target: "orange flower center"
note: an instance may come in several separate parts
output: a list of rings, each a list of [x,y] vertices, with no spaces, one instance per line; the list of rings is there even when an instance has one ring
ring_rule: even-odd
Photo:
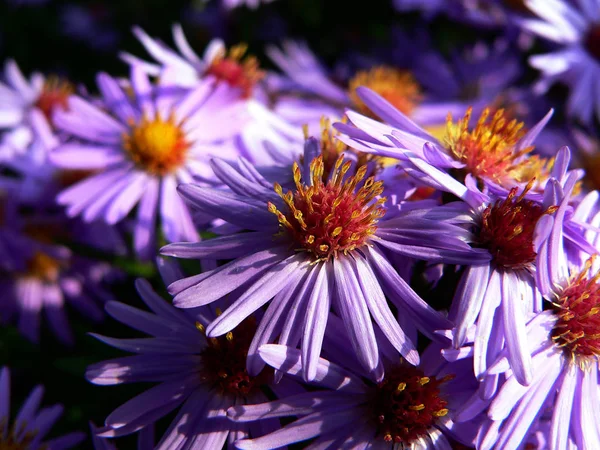
[[[276,183],[274,189],[287,205],[287,214],[281,213],[273,203],[268,204],[269,211],[276,215],[281,226],[302,249],[310,253],[317,261],[326,260],[340,252],[346,253],[364,245],[377,229],[376,224],[383,215],[385,198],[374,199],[383,192],[383,182],[370,177],[359,187],[366,174],[367,166],[358,167],[355,175],[348,177],[344,182],[344,177],[352,165],[339,156],[328,182],[323,181],[324,166],[323,157],[319,156],[310,163],[310,187],[302,183],[300,169],[295,162],[292,170],[297,191],[283,194],[281,186]]]
[[[516,148],[519,141],[525,134],[523,122],[519,122],[515,119],[510,120],[504,109],[499,109],[490,117],[490,109],[486,108],[481,115],[475,127],[470,131],[469,126],[473,108],[469,108],[463,119],[459,119],[455,124],[450,114],[447,119],[446,133],[442,141],[452,157],[456,160],[465,164],[465,170],[478,178],[487,178],[499,183],[506,178],[522,178],[537,167],[522,157],[532,151],[534,147],[530,146],[520,150]]]
[[[185,139],[184,131],[175,123],[173,116],[166,121],[157,116],[154,120],[148,120],[145,116],[140,123],[132,125],[131,131],[123,136],[123,147],[128,153],[132,161],[152,174],[163,175],[174,171],[183,164],[189,146]]]
[[[233,47],[229,50],[228,54],[224,53],[215,57],[206,71],[206,75],[211,75],[233,87],[241,89],[244,98],[250,98],[255,85],[264,77],[265,73],[260,70],[257,58],[250,56],[244,57],[248,46],[244,44],[240,44]]]
[[[36,252],[29,260],[27,263],[27,270],[25,276],[40,279],[47,282],[56,282],[59,278],[61,267],[61,263],[56,259],[43,252]]]
[[[554,303],[558,320],[552,332],[552,338],[559,348],[563,348],[572,359],[584,362],[597,359],[600,355],[600,286],[597,282],[600,278],[600,273],[596,273],[593,277],[587,277],[594,259],[593,257],[585,263],[583,270],[571,280],[558,299]]]
[[[454,377],[449,375],[438,380],[435,376],[426,377],[420,369],[409,366],[403,366],[394,368],[386,373],[384,380],[378,384],[375,395],[371,404],[372,412],[377,424],[378,436],[382,437],[386,442],[400,443],[408,445],[420,437],[427,435],[428,430],[442,417],[448,414],[447,403],[440,395],[439,386]]]
[[[373,114],[357,95],[356,89],[361,86],[367,87],[377,93],[399,110],[406,115],[410,115],[416,106],[421,102],[422,98],[420,87],[410,72],[399,70],[391,67],[383,66],[379,66],[366,71],[360,71],[350,80],[348,89],[350,97],[353,103],[358,110],[365,115],[374,116]]]

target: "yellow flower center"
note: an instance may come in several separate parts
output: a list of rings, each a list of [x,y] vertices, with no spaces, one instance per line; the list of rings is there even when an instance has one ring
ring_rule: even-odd
[[[420,87],[414,78],[411,73],[386,66],[379,66],[366,71],[360,71],[350,80],[348,89],[350,97],[353,103],[358,110],[365,115],[374,116],[373,114],[357,95],[356,90],[359,86],[364,86],[376,92],[400,111],[406,115],[410,115],[416,106],[421,102],[422,98]]]
[[[189,146],[185,139],[184,133],[171,117],[166,121],[157,116],[154,120],[148,120],[145,116],[140,123],[132,125],[131,131],[123,136],[123,147],[128,153],[132,161],[152,174],[163,175],[174,171],[183,164],[187,150]]]
[[[330,174],[334,168],[339,157],[345,152],[352,153],[356,158],[357,166],[362,166],[371,162],[375,163],[374,169],[378,170],[382,167],[384,160],[392,158],[384,158],[371,154],[357,151],[348,146],[337,138],[339,132],[331,126],[331,122],[329,118],[323,116],[320,121],[321,134],[320,137],[320,146],[324,167],[322,179],[325,183],[328,179]],[[306,124],[303,129],[305,139],[308,139],[310,134]],[[300,162],[304,163],[304,155],[300,155]],[[341,119],[341,123],[346,123],[346,117]]]

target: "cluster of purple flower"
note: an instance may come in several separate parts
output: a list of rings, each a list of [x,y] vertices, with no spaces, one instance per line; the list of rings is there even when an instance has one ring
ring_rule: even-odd
[[[302,42],[289,41],[266,50],[279,73],[264,71],[243,44],[229,48],[214,39],[201,56],[191,48],[180,26],[173,26],[173,47],[133,28],[148,57],[121,53],[131,72],[126,79],[98,73],[96,95],[67,81],[35,73],[27,80],[13,60],[5,64],[0,90],[0,322],[17,326],[30,341],[39,340],[42,315],[61,342],[73,343],[64,306],[67,302],[93,321],[107,315],[147,336],[125,339],[94,335],[101,342],[134,355],[93,364],[86,377],[94,384],[156,383],[109,414],[103,427],[91,427],[97,449],[115,449],[113,438],[139,432],[140,449],[273,449],[296,443],[311,449],[600,449],[600,259],[600,196],[596,188],[600,147],[595,137],[600,119],[600,0],[452,1],[394,0],[398,11],[422,9],[426,16],[443,14],[472,26],[504,30],[504,38],[493,43],[477,43],[447,58],[436,52],[426,38],[397,34],[397,45],[406,49],[404,59],[370,64],[345,77],[332,74]],[[8,369],[0,371],[0,449],[69,449],[84,438],[79,433],[41,442],[62,410],[57,406],[38,411],[43,390],[35,388],[10,426]],[[99,256],[128,254],[130,245],[138,259],[155,262],[172,299],[165,300],[142,278],[135,283],[147,311],[125,304],[110,284],[122,274]],[[546,92],[555,81],[568,85],[569,97],[556,120]],[[521,54],[543,75],[534,86],[523,82]],[[203,272],[186,274],[174,258],[200,260]],[[167,415],[171,425],[155,438],[154,424]],[[537,43],[554,45],[550,53],[537,55]]]

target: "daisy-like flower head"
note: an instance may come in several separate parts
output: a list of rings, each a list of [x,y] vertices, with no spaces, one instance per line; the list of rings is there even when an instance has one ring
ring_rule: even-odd
[[[474,368],[477,376],[482,376],[489,364],[494,361],[501,349],[501,343],[505,340],[510,363],[516,377],[523,385],[532,381],[531,357],[523,343],[525,339],[525,325],[529,315],[542,310],[541,295],[534,281],[536,262],[540,242],[545,239],[549,220],[560,212],[560,222],[564,223],[565,233],[576,247],[590,251],[590,246],[581,234],[579,220],[570,203],[572,191],[582,174],[578,171],[568,171],[570,156],[569,149],[565,148],[558,152],[555,166],[542,194],[528,196],[534,182],[529,183],[523,188],[512,188],[506,195],[496,194],[486,195],[477,190],[473,175],[467,175],[467,185],[460,184],[451,176],[410,152],[405,153],[406,170],[434,188],[451,193],[466,203],[450,203],[440,208],[441,218],[445,212],[452,215],[467,205],[465,212],[472,233],[469,243],[490,253],[490,261],[482,264],[473,264],[465,269],[453,301],[450,317],[456,324],[456,331],[453,337],[454,345],[458,348],[465,342],[468,330],[473,324],[477,324],[474,340]],[[484,395],[492,395],[492,389]]]
[[[352,111],[347,112],[349,120],[356,128],[342,124],[335,124],[347,137],[342,137],[347,144],[360,150],[405,161],[408,154],[423,159],[426,163],[458,175],[461,180],[468,174],[483,182],[508,190],[515,186],[524,187],[532,178],[536,178],[536,189],[543,189],[553,161],[529,154],[534,150],[533,142],[552,115],[552,110],[527,133],[523,123],[512,117],[503,109],[494,110],[485,108],[474,126],[471,123],[472,109],[468,109],[464,117],[456,121],[449,114],[444,135],[439,140],[423,129],[379,95],[365,88],[358,88],[357,92],[369,108],[390,125],[381,124]]]
[[[545,216],[536,230],[536,287],[546,301],[546,311],[537,310],[535,316],[529,316],[521,339],[501,341],[493,357],[488,353],[490,364],[482,375],[493,395],[483,395],[491,400],[487,413],[489,420],[479,431],[477,448],[488,449],[518,448],[533,436],[541,425],[546,427],[549,448],[593,448],[597,445],[600,428],[592,413],[599,405],[598,367],[600,326],[597,316],[599,312],[598,267],[594,255],[580,264],[569,263],[575,259],[568,253],[586,254],[580,249],[573,249],[568,243],[575,239],[567,224],[568,213],[571,206],[570,196],[577,178],[570,174],[557,192],[558,211],[551,216]],[[514,351],[530,354],[531,377],[524,383],[510,359]],[[458,417],[469,418],[468,410],[476,411],[475,404],[482,404],[479,394]],[[597,233],[591,231],[594,246],[598,245]],[[600,220],[597,215],[591,222],[595,227]],[[500,323],[496,313],[493,324]],[[552,180],[553,186],[558,187],[556,180]],[[472,353],[477,359],[477,350]]]
[[[220,313],[218,309],[202,308],[192,311],[177,310],[155,293],[146,281],[138,280],[136,285],[142,299],[152,312],[140,310],[118,302],[108,302],[106,311],[120,322],[151,336],[147,338],[118,339],[96,335],[98,339],[114,347],[136,354],[95,364],[88,368],[86,376],[92,382],[99,385],[113,385],[125,383],[154,382],[158,384],[119,407],[107,417],[105,427],[99,430],[102,437],[112,437],[126,435],[147,427],[176,408],[181,408],[155,448],[169,450],[194,447],[199,448],[233,448],[232,440],[242,436],[256,437],[279,426],[277,421],[268,421],[265,428],[251,425],[233,429],[226,419],[226,409],[237,404],[266,401],[267,397],[264,390],[267,386],[276,393],[285,393],[288,388],[297,393],[299,387],[293,383],[271,384],[272,372],[265,370],[255,376],[249,375],[245,367],[246,355],[257,324],[251,317],[231,332],[218,338],[207,338],[204,327]]]
[[[207,329],[208,337],[221,336],[231,330],[257,309],[269,304],[249,352],[248,367],[250,373],[256,373],[263,365],[256,352],[260,344],[279,338],[279,342],[295,346],[301,341],[306,379],[314,378],[330,307],[339,312],[359,360],[376,379],[381,378],[382,370],[375,333],[380,331],[409,362],[416,364],[419,358],[413,343],[398,323],[388,305],[386,295],[399,309],[413,317],[418,327],[433,337],[431,330],[446,328],[447,321],[418,297],[394,269],[387,256],[387,251],[418,259],[472,263],[481,259],[483,251],[468,247],[465,229],[452,223],[452,219],[438,221],[434,210],[415,210],[404,213],[398,204],[389,218],[384,217],[382,183],[373,176],[367,176],[367,167],[354,165],[341,156],[336,161],[328,177],[324,180],[325,162],[318,140],[312,138],[307,141],[302,165],[293,164],[293,189],[286,192],[276,183],[274,190],[245,160],[240,160],[238,168],[219,160],[213,161],[214,170],[231,192],[191,185],[180,186],[180,192],[198,211],[216,216],[248,232],[215,238],[204,243],[172,244],[161,249],[165,255],[187,258],[234,259],[228,263],[204,274],[175,282],[169,288],[177,307],[190,308],[211,303],[228,295],[235,301]]]
[[[287,40],[281,49],[273,46],[267,49],[267,53],[276,65],[284,72],[285,76],[272,86],[273,96],[276,102],[273,110],[292,123],[316,125],[323,115],[332,118],[340,117],[346,108],[354,108],[366,115],[374,116],[375,112],[362,100],[357,90],[361,86],[365,86],[376,92],[401,111],[407,115],[421,118],[439,126],[440,118],[440,107],[438,98],[443,98],[447,108],[461,112],[465,110],[464,105],[456,103],[447,103],[448,97],[437,95],[438,91],[432,96],[426,95],[419,82],[418,74],[390,65],[382,64],[358,71],[342,86],[338,83],[305,44]],[[431,82],[431,73],[424,69],[422,73],[427,81]]]
[[[423,366],[415,367],[403,363],[393,364],[386,360],[386,376],[377,383],[367,380],[364,372],[346,368],[348,361],[337,363],[321,358],[318,367],[318,377],[310,384],[317,388],[308,392],[263,404],[231,407],[228,411],[229,417],[236,422],[256,421],[264,418],[298,416],[297,420],[272,433],[257,439],[238,441],[237,446],[241,449],[268,449],[316,438],[312,445],[325,449],[343,448],[351,444],[360,448],[370,446],[384,449],[391,448],[424,450],[448,448],[456,440],[466,445],[472,444],[479,419],[457,426],[451,419],[457,407],[475,391],[477,384],[470,370],[468,360],[452,364],[436,364],[434,352],[428,351],[423,356]],[[264,345],[259,350],[261,355],[268,364],[292,377],[300,377],[302,372],[301,354],[298,350],[278,345]]]
[[[345,254],[357,248],[363,247],[376,230],[378,221],[385,213],[385,209],[381,206],[386,200],[383,196],[373,203],[374,199],[383,193],[383,182],[370,177],[358,189],[357,186],[365,177],[367,166],[361,166],[354,175],[342,181],[352,164],[351,160],[346,161],[341,157],[337,159],[327,183],[323,182],[325,166],[321,155],[310,162],[311,185],[302,184],[300,167],[295,163],[293,170],[296,188],[295,192],[288,191],[285,195],[279,184],[275,184],[275,191],[287,205],[287,214],[281,213],[273,203],[268,203],[268,210],[276,215],[279,222],[295,243],[300,246],[316,260],[328,260],[339,253]]]
[[[131,65],[140,67],[149,75],[160,77],[162,83],[166,85],[173,85],[188,88],[195,88],[202,79],[209,75],[235,89],[242,98],[253,98],[255,86],[264,78],[264,72],[260,69],[258,61],[255,57],[247,54],[247,46],[241,43],[227,50],[222,40],[215,39],[211,41],[207,47],[203,56],[199,57],[191,47],[186,38],[180,25],[173,25],[173,36],[178,52],[173,50],[149,36],[140,27],[136,27],[132,30],[146,50],[158,63],[149,63],[127,53],[122,53],[121,57]]]
[[[11,397],[10,374],[9,369],[3,366],[0,370],[0,448],[10,450],[42,450],[46,449],[59,450],[74,448],[84,440],[86,434],[79,432],[74,432],[45,441],[46,436],[63,413],[63,408],[60,404],[40,409],[44,388],[40,386],[35,387],[31,392],[21,407],[13,423],[10,419],[10,401]]]
[[[527,342],[523,344],[532,355],[533,377],[529,386],[522,386],[509,371],[506,382],[502,385],[487,411],[491,423],[480,431],[478,448],[489,449],[516,448],[536,430],[536,419],[546,415],[548,437],[552,448],[593,448],[597,445],[600,427],[593,414],[600,406],[598,361],[600,354],[600,292],[598,266],[592,257],[579,270],[573,267],[573,273],[567,278],[553,280],[554,284],[546,298],[551,301],[551,309],[538,314],[527,325]],[[506,361],[500,357],[488,370],[492,373],[503,373],[507,368]],[[540,270],[546,270],[550,264],[546,266],[539,264]]]
[[[590,124],[594,116],[600,121],[600,103],[598,99],[600,66],[600,8],[598,0],[572,2],[561,0],[526,0],[527,7],[539,17],[520,21],[521,25],[527,31],[558,44],[559,48],[550,53],[530,57],[530,64],[542,72],[542,78],[536,86],[538,92],[543,93],[554,83],[558,81],[568,84],[570,91],[567,107],[568,114]]]
[[[48,151],[57,145],[59,141],[55,133],[52,115],[54,111],[65,108],[67,97],[75,91],[73,85],[67,81],[56,77],[45,77],[39,73],[33,73],[28,81],[21,72],[15,61],[10,60],[5,63],[4,74],[4,83],[0,81],[0,94],[3,100],[0,110],[0,163],[13,163],[28,152]]]
[[[386,66],[379,66],[366,71],[360,71],[349,81],[348,88],[351,101],[360,112],[368,115],[370,111],[357,94],[356,89],[362,85],[378,93],[389,102],[406,115],[411,115],[414,109],[422,100],[422,96],[420,88],[412,74],[407,71],[403,71]]]
[[[162,229],[167,242],[198,240],[197,232],[187,209],[177,194],[176,187],[180,182],[191,182],[195,177],[208,178],[212,176],[207,164],[210,153],[234,157],[238,154],[231,138],[237,134],[245,123],[235,92],[222,83],[217,86],[209,79],[202,81],[194,90],[182,94],[162,85],[153,85],[146,74],[138,67],[133,67],[131,80],[132,96],[107,74],[98,74],[98,85],[102,96],[101,102],[103,109],[76,95],[69,98],[69,110],[55,115],[56,126],[70,137],[69,141],[55,149],[50,158],[60,168],[90,170],[89,176],[60,193],[57,202],[66,206],[69,216],[81,215],[86,222],[101,219],[112,225],[120,221],[139,203],[134,233],[134,245],[139,257],[150,258],[155,245],[155,228],[156,216],[160,210]]]
[[[19,223],[10,224],[10,243],[9,250],[19,255],[10,267],[0,269],[0,283],[5,291],[0,302],[1,307],[0,320],[4,322],[16,322],[20,332],[31,341],[39,343],[42,315],[46,318],[49,326],[58,339],[65,344],[73,344],[73,338],[66,312],[67,304],[91,320],[98,321],[104,317],[100,305],[112,297],[106,286],[118,277],[118,272],[108,264],[75,254],[61,243],[66,241],[75,242],[111,253],[123,250],[123,244],[119,236],[104,224],[83,224],[76,220],[67,220],[61,216],[25,217],[18,217]]]

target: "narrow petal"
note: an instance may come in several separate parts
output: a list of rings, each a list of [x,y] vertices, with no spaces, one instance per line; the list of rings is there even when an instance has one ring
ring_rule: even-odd
[[[399,353],[410,363],[414,365],[419,364],[419,355],[413,343],[406,335],[400,326],[390,309],[384,294],[375,275],[365,259],[357,255],[354,262],[358,279],[370,312],[376,322],[385,336]]]
[[[180,243],[170,244],[161,248],[160,253],[167,256],[174,256],[178,258],[191,259],[234,259],[246,255],[252,251],[255,252],[263,250],[272,246],[273,233],[257,232],[249,232],[227,236],[223,236],[196,243]]]
[[[343,368],[322,358],[319,358],[317,373],[311,384],[325,388],[353,393],[365,393],[366,387],[359,378]],[[265,362],[274,368],[282,371],[288,374],[299,378],[302,374],[301,353],[299,350],[284,346],[275,344],[269,344],[259,347],[259,353]]]
[[[307,304],[304,330],[302,342],[302,361],[304,369],[304,375],[305,381],[311,381],[316,377],[318,362],[321,350],[330,308],[329,277],[329,268],[327,264],[321,264],[317,270],[318,272]]]
[[[559,450],[568,448],[569,432],[571,421],[571,413],[573,406],[573,399],[577,385],[579,368],[575,365],[571,365],[563,377],[562,383],[558,389],[558,395],[553,414],[550,432],[550,450]]]
[[[479,314],[488,285],[490,273],[490,267],[488,263],[483,265],[478,265],[468,266],[462,276],[453,301],[453,308],[456,304],[456,310],[453,309],[453,314],[456,319],[456,331],[453,337],[453,344],[455,348],[459,348],[464,345],[467,338],[467,331],[475,322]]]
[[[339,256],[333,263],[337,296],[340,313],[358,360],[370,372],[376,369],[379,363],[379,352],[371,320],[364,296],[349,257]]]
[[[281,447],[290,444],[303,441],[331,431],[346,427],[350,430],[354,421],[358,420],[356,411],[352,409],[347,409],[333,413],[329,412],[323,413],[315,413],[297,420],[291,424],[275,432],[257,439],[245,440],[236,443],[237,449],[252,450],[268,450]]]
[[[200,274],[197,281],[189,287],[179,285],[186,284],[186,279],[178,281],[169,287],[169,292],[177,294],[174,299],[174,305],[180,308],[188,308],[205,305],[226,295],[247,282],[251,282],[257,279],[287,258],[287,254],[279,249],[267,249],[230,262],[210,272]]]
[[[303,268],[306,264],[304,255],[295,255],[281,262],[270,270],[259,280],[247,289],[242,296],[238,299],[228,308],[213,322],[206,328],[207,336],[213,337],[222,335],[230,331],[234,328],[247,317],[279,293],[287,283],[291,283],[298,279],[303,273]]]
[[[516,288],[514,279],[511,272],[506,271],[502,274],[501,281],[501,299],[505,336],[508,352],[508,358],[515,376],[520,383],[527,385],[532,381],[532,372],[530,350],[528,346],[525,324],[527,318],[523,307],[520,303],[521,299]]]
[[[350,395],[334,391],[319,391],[315,392],[309,392],[287,397],[282,399],[259,404],[234,406],[228,409],[227,414],[230,419],[237,422],[251,422],[257,420],[264,420],[270,418],[275,418],[293,416],[303,416],[308,415],[317,411],[328,410],[338,410],[355,406],[365,399],[360,396]]]

